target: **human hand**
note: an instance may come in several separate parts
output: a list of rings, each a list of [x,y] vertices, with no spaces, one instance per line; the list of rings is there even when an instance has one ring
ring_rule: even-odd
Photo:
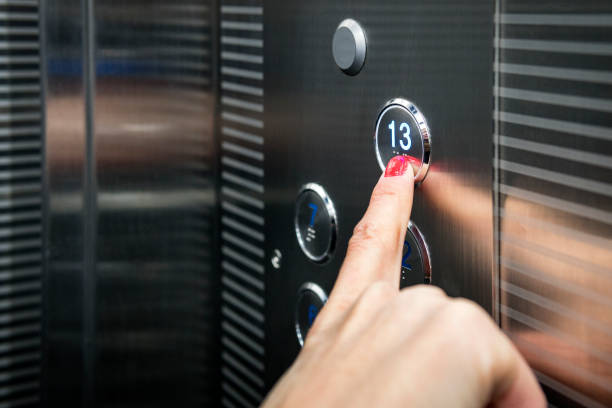
[[[298,407],[486,407],[546,407],[545,398],[533,374],[521,356],[484,310],[469,300],[448,298],[441,289],[431,286],[417,286],[399,291],[399,280],[402,245],[410,217],[413,194],[413,171],[406,160],[396,157],[390,161],[385,174],[376,185],[368,209],[354,231],[346,257],[328,301],[310,329],[301,353],[264,402],[263,408]]]

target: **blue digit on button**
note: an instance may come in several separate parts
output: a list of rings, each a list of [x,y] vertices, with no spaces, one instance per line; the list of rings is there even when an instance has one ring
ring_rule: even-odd
[[[318,206],[313,203],[309,203],[308,206],[310,208],[313,210],[311,214],[310,224],[308,225],[313,226],[314,224],[314,222],[316,214],[318,210]]]
[[[409,242],[405,240],[404,245],[405,246],[407,246],[407,250],[405,254],[402,259],[402,267],[404,267],[411,272],[412,268],[411,264],[408,264],[407,261],[411,253],[411,246]]]
[[[313,323],[317,315],[319,310],[316,306],[311,304],[308,309],[308,323],[310,327]]]

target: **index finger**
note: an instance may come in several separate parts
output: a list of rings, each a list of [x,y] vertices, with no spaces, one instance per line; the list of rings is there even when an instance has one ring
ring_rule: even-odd
[[[399,288],[400,269],[401,257],[406,230],[409,222],[412,207],[414,186],[414,172],[407,157],[397,156],[390,160],[384,175],[379,180],[373,191],[370,202],[365,214],[354,230],[343,265],[340,270],[335,286],[330,295],[327,307],[329,313],[346,310],[361,294],[368,286],[377,281],[385,281]]]

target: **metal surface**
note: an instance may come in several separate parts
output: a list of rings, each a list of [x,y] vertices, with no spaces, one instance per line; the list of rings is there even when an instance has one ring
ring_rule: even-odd
[[[500,324],[531,365],[544,386],[551,404],[559,406],[573,405],[600,407],[612,405],[612,111],[612,63],[610,59],[612,44],[612,3],[605,1],[570,2],[564,1],[527,2],[516,0],[499,1],[496,71],[498,75],[495,93],[497,98],[495,142],[499,153],[495,163],[498,174],[499,205],[496,211],[498,224],[500,276],[499,280]]]
[[[400,280],[400,288],[406,287],[413,283],[420,284],[428,284],[432,283],[432,272],[430,252],[425,238],[417,226],[410,220],[406,235],[406,241],[404,245],[404,250],[401,267],[402,269]],[[409,257],[406,247],[407,242],[409,246],[414,246],[418,259],[418,264],[412,265],[410,269],[405,267],[404,260]],[[405,274],[412,274],[416,273],[417,276],[412,279],[405,277]]]
[[[43,2],[41,26],[46,118],[45,147],[41,149],[37,105],[34,0],[8,2],[7,44],[18,38],[23,49],[0,58],[6,66],[6,90],[12,103],[5,103],[6,192],[1,198],[7,210],[5,234],[5,272],[0,270],[0,311],[0,347],[7,343],[27,365],[25,374],[0,383],[0,407],[10,398],[36,404],[40,353],[36,341],[39,294],[37,270],[42,206],[45,235],[43,387],[46,406],[257,406],[301,349],[296,339],[296,299],[306,281],[324,295],[332,289],[353,229],[363,214],[383,166],[371,142],[382,107],[401,95],[422,108],[436,139],[435,161],[418,174],[428,179],[415,189],[412,230],[425,257],[424,266],[436,265],[432,282],[450,295],[471,298],[493,315],[533,366],[553,405],[609,406],[612,402],[611,302],[612,194],[611,50],[612,10],[608,1],[535,2],[527,0],[469,1],[431,0],[316,0],[309,2],[274,0],[199,0],[160,1],[76,0]],[[306,183],[314,183],[334,198],[333,212],[338,224],[335,254],[327,263],[315,264],[302,251],[295,233],[295,200]],[[338,56],[330,42],[348,16],[359,22],[364,43],[350,30],[356,53]],[[33,302],[5,316],[2,301]],[[45,150],[44,198],[39,192],[41,150]],[[11,336],[23,328],[30,337],[19,337],[18,352]]]
[[[82,2],[75,0],[57,2],[43,2],[42,33],[44,40],[43,60],[45,89],[45,177],[47,206],[45,239],[47,247],[45,278],[45,367],[45,395],[47,404],[51,401],[60,406],[82,406],[86,377],[84,369],[84,314],[82,304],[83,300],[84,224],[84,177],[86,164],[85,151],[86,134],[85,129],[85,100],[83,68]]]
[[[48,406],[165,406],[171,403],[186,406],[216,405],[219,397],[218,304],[214,233],[216,199],[214,179],[216,157],[213,136],[214,94],[214,5],[207,1],[151,2],[47,2],[47,154],[49,200],[48,323]]]
[[[265,277],[270,264],[266,261],[274,252],[264,253],[264,245],[267,239],[265,228],[265,193],[264,145],[266,141],[266,124],[264,118],[264,74],[264,12],[262,0],[222,0],[220,4],[220,93],[217,131],[220,147],[221,170],[219,179],[221,264],[218,272],[221,276],[221,403],[227,407],[258,407],[266,392],[264,381],[265,368],[266,281]]]
[[[266,98],[265,191],[266,252],[269,257],[277,247],[283,254],[282,267],[266,274],[267,362],[266,385],[271,386],[295,357],[299,349],[295,341],[293,312],[297,290],[306,281],[316,282],[328,293],[332,288],[352,231],[366,208],[372,189],[381,173],[372,145],[372,133],[382,104],[398,95],[408,98],[424,111],[436,140],[435,158],[426,180],[416,191],[412,218],[426,236],[435,270],[434,282],[452,295],[469,297],[491,312],[493,249],[491,114],[493,109],[492,82],[494,3],[487,1],[454,2],[450,1],[330,1],[293,2],[269,0],[266,5],[264,38],[265,42],[264,85]],[[301,186],[309,182],[317,182],[333,197],[339,224],[337,252],[330,262],[322,266],[312,264],[300,250],[292,225],[295,199]],[[347,76],[337,68],[329,49],[329,42],[337,26],[347,15],[359,21],[369,37],[367,62],[358,76]]]
[[[0,406],[37,407],[41,402],[42,319],[43,207],[42,176],[43,172],[42,115],[40,59],[39,1],[11,2],[0,2],[0,220]]]

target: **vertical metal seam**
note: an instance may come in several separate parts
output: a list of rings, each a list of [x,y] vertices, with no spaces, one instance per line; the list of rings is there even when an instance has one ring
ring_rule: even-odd
[[[95,374],[96,352],[95,344],[96,324],[95,316],[96,294],[96,261],[97,207],[97,188],[96,165],[94,111],[95,85],[95,21],[93,0],[82,0],[83,14],[82,18],[84,39],[83,50],[85,105],[85,137],[84,190],[83,259],[82,279],[83,291],[83,376],[84,380],[83,407],[95,407]]]
[[[500,85],[500,71],[493,68],[500,65],[500,49],[499,45],[501,34],[501,0],[495,0],[494,22],[494,59],[492,68],[494,71],[493,97],[494,101],[493,124],[493,161],[491,164],[493,167],[493,218],[493,265],[492,272],[493,276],[492,295],[492,309],[493,317],[498,325],[501,325],[501,317],[499,308],[500,292],[500,287],[499,283],[501,270],[500,259],[500,243],[499,239],[500,221],[499,217],[500,195],[498,187],[500,180],[500,174],[498,166],[499,158],[499,124],[498,115],[500,99],[499,92],[496,92]]]
[[[212,225],[213,247],[213,261],[217,271],[221,271],[221,226],[220,221],[222,212],[220,199],[221,195],[221,122],[220,118],[221,110],[221,100],[220,73],[218,69],[211,69],[211,92],[215,94],[213,110],[213,150],[214,163],[212,176],[214,181],[214,215]],[[220,9],[222,0],[212,0],[210,4],[211,15],[209,21],[215,22],[211,25],[211,67],[219,67],[221,58],[220,33],[221,16]],[[222,351],[222,319],[220,315],[221,305],[221,272],[214,277],[214,284],[217,291],[217,300],[218,323],[215,329],[215,349]],[[219,404],[221,403],[222,395],[221,352],[214,358],[217,369],[215,372],[216,384],[215,390]]]
[[[49,364],[48,355],[48,346],[49,288],[50,277],[48,276],[49,250],[49,169],[47,158],[46,106],[47,94],[46,32],[47,1],[38,1],[39,52],[40,87],[41,131],[41,168],[42,172],[41,181],[41,208],[42,222],[41,226],[42,240],[41,273],[41,296],[42,300],[41,343],[42,358],[40,372],[40,390],[41,406],[48,406],[48,368]]]

